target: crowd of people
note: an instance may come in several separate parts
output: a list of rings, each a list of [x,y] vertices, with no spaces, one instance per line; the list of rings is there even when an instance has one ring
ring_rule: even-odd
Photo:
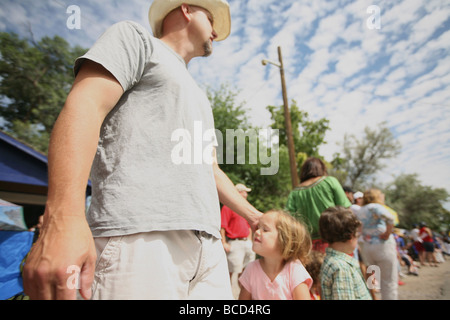
[[[270,211],[263,216],[253,238],[251,229],[247,222],[236,214],[230,219],[230,208],[224,207],[222,211],[222,229],[224,237],[224,247],[228,253],[230,273],[237,272],[240,286],[239,299],[302,299],[325,300],[398,300],[398,285],[405,285],[401,279],[407,275],[419,276],[419,268],[426,266],[436,266],[445,260],[445,256],[450,254],[450,240],[448,236],[438,237],[423,222],[413,226],[412,231],[396,228],[399,222],[396,212],[385,205],[384,193],[377,189],[370,189],[363,192],[355,192],[348,187],[342,187],[334,177],[328,176],[325,164],[320,159],[312,157],[306,160],[301,169],[300,186],[290,193],[285,211]],[[241,184],[236,186],[246,199],[251,189]],[[242,242],[241,249],[231,250],[227,242]],[[253,242],[253,255],[249,261],[248,255]],[[254,253],[258,254],[259,259],[254,260]],[[309,295],[305,295],[306,287],[309,291]],[[242,230],[239,235],[235,230]]]

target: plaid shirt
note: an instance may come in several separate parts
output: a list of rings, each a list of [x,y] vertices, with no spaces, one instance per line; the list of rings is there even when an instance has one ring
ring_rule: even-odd
[[[344,253],[328,247],[326,250],[326,255],[323,262],[320,275],[322,292],[321,297],[324,300],[372,300],[372,298],[367,287],[358,263],[356,259]]]

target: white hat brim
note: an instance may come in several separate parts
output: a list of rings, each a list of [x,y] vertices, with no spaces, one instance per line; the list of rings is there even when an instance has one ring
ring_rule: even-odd
[[[149,11],[149,21],[155,37],[160,38],[162,30],[162,24],[166,16],[173,10],[185,3],[190,5],[202,7],[213,15],[214,24],[214,30],[217,35],[216,41],[221,41],[226,39],[229,35],[231,31],[231,19],[229,5],[226,0],[155,0],[152,4]]]

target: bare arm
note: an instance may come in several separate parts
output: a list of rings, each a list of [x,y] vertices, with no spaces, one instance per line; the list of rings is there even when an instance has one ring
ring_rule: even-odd
[[[247,220],[254,231],[259,221],[259,219],[262,213],[252,206],[245,198],[241,196],[232,182],[224,172],[220,168],[218,164],[216,154],[213,155],[215,160],[213,166],[216,184],[219,196],[220,202],[225,205],[238,214]]]
[[[99,65],[90,61],[86,61],[80,71],[68,96],[66,103],[55,124],[50,141],[49,152],[49,192],[47,205],[51,207],[57,203],[62,203],[73,208],[81,209],[79,204],[84,204],[85,191],[92,163],[96,151],[101,126],[106,116],[116,104],[123,93],[122,87],[109,72]]]
[[[296,287],[293,292],[293,300],[311,300],[311,297],[310,292],[307,285],[304,283],[302,283]]]
[[[80,292],[84,298],[90,298],[90,289],[93,279],[96,255],[93,239],[85,217],[85,192],[90,170],[97,146],[101,125],[107,114],[116,104],[123,93],[123,89],[113,76],[101,66],[87,60],[79,72],[63,109],[55,124],[51,137],[49,148],[49,188],[43,227],[39,238],[28,256],[24,270],[24,291],[32,299],[76,299],[76,292],[68,282],[68,278],[75,275],[67,271],[69,267],[75,266],[80,269],[81,288]]]
[[[241,287],[241,288],[238,300],[252,300],[252,296],[251,293],[250,293],[243,287]]]
[[[386,231],[382,234],[379,235],[379,238],[383,240],[388,240],[390,236],[391,235],[394,228],[394,226],[393,224],[389,224],[387,225],[386,226]]]

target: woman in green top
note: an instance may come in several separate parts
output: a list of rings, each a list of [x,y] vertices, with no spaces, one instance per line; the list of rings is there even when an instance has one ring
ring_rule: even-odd
[[[318,158],[311,157],[306,160],[301,169],[300,180],[300,185],[290,193],[286,207],[286,209],[293,216],[306,224],[309,228],[313,242],[313,250],[325,252],[326,244],[320,239],[319,232],[319,219],[322,212],[331,207],[337,206],[350,207],[351,204],[338,180],[332,176],[328,176],[325,164]]]

